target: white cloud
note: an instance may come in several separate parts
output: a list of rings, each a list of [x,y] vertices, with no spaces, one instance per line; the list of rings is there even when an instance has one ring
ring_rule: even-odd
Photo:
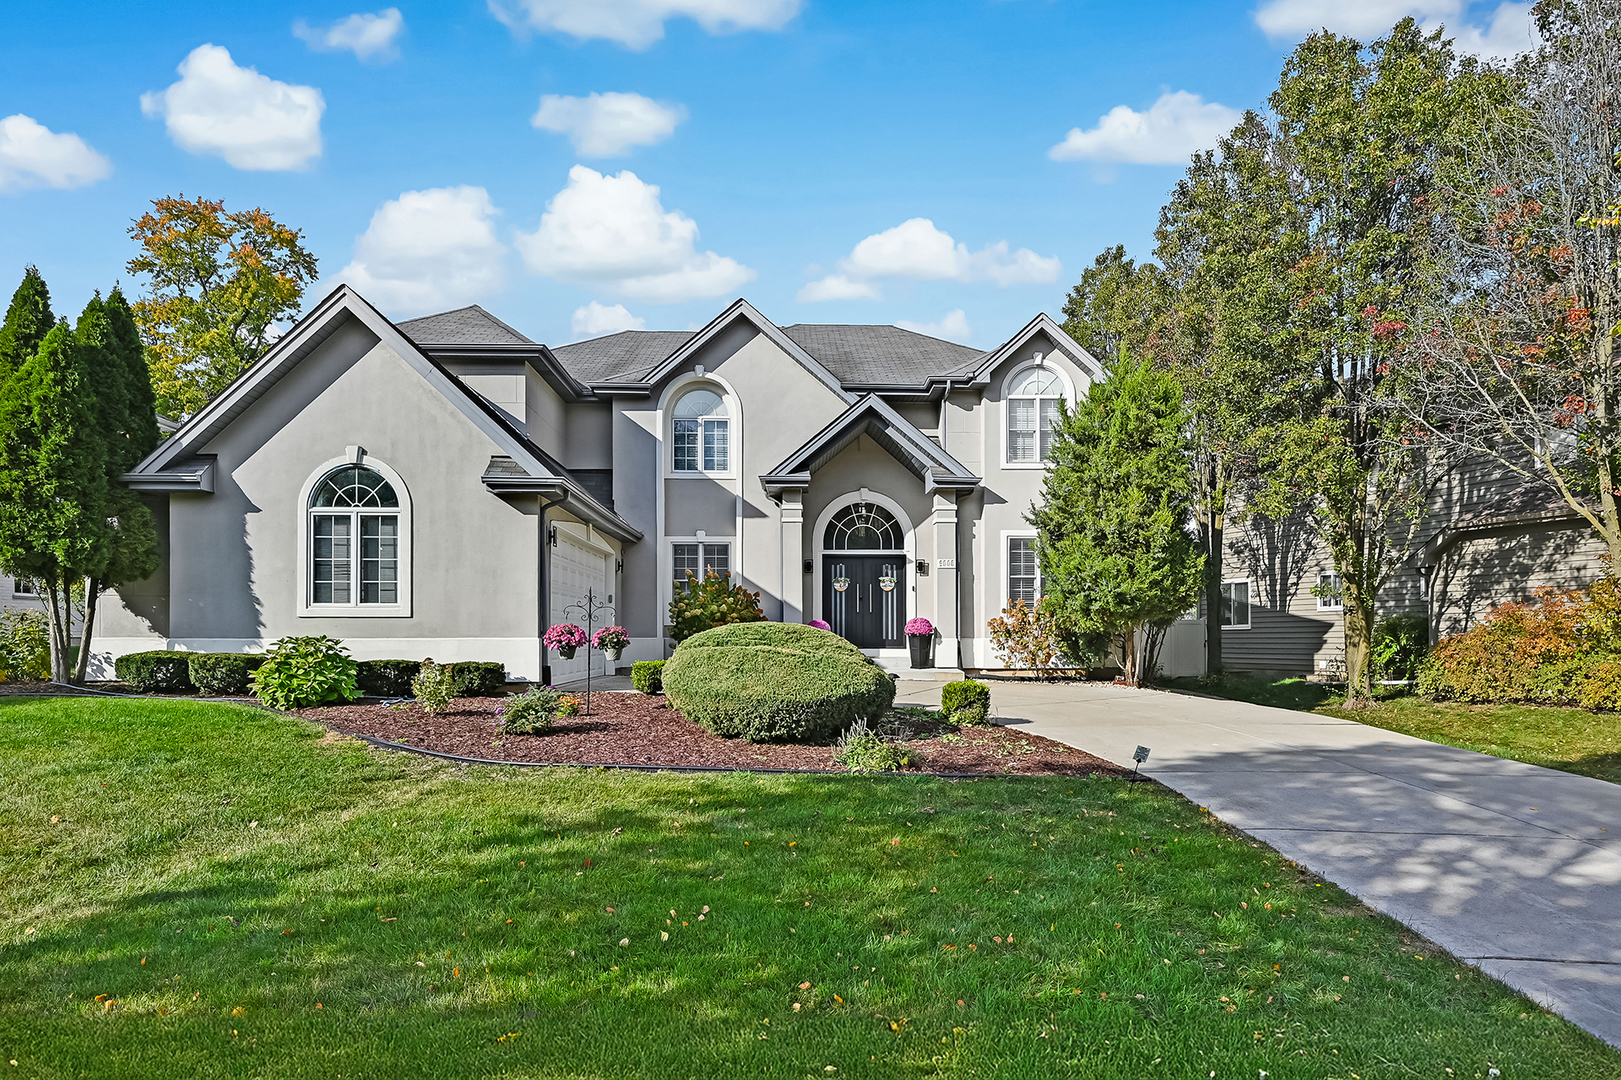
[[[1506,57],[1528,49],[1534,44],[1530,15],[1531,4],[1505,0],[1497,7],[1484,28],[1465,21],[1466,0],[1360,0],[1354,4],[1339,0],[1268,0],[1255,13],[1256,24],[1273,39],[1294,39],[1323,29],[1369,40],[1389,31],[1399,20],[1412,15],[1426,31],[1445,25],[1460,51],[1495,58]]]
[[[1145,164],[1183,164],[1197,151],[1210,148],[1242,119],[1242,113],[1227,106],[1202,100],[1202,96],[1185,91],[1165,92],[1147,111],[1138,112],[1125,105],[1114,106],[1090,131],[1073,127],[1063,141],[1050,149],[1048,156],[1055,161],[1088,160]]]
[[[20,113],[0,119],[0,193],[8,193],[28,188],[45,187],[63,189],[86,186],[111,175],[111,164],[107,158],[94,150],[77,134],[52,132],[32,118]]]
[[[730,293],[757,276],[755,271],[713,251],[697,252],[698,224],[679,211],[665,211],[658,186],[646,183],[629,170],[607,176],[579,164],[570,169],[568,185],[549,202],[537,230],[517,235],[516,243],[529,270],[565,281],[599,284],[623,295],[667,304]]]
[[[321,92],[313,87],[286,84],[259,74],[254,68],[237,66],[225,48],[206,43],[191,52],[177,68],[182,78],[163,91],[142,94],[141,108],[148,117],[164,117],[171,139],[193,154],[220,154],[230,165],[243,170],[293,170],[303,168],[323,151],[319,124],[325,105]]]
[[[587,98],[545,94],[530,123],[538,129],[568,134],[576,150],[585,157],[607,157],[624,154],[630,147],[655,144],[670,136],[687,115],[685,108],[678,104],[664,104],[635,93],[591,93]]]
[[[576,340],[616,333],[621,331],[645,329],[646,319],[632,314],[621,304],[606,306],[594,300],[575,310],[571,320],[571,330]]]
[[[665,21],[675,18],[690,18],[711,34],[756,30],[778,30],[798,13],[803,0],[487,0],[490,12],[517,34],[533,30],[564,33],[579,39],[604,38],[633,49],[644,49],[663,38]]]
[[[972,337],[972,330],[968,322],[964,311],[959,308],[948,312],[939,322],[923,324],[902,320],[894,324],[900,328],[935,337],[962,342],[966,341]]]
[[[497,240],[492,219],[498,212],[483,187],[465,186],[409,191],[386,203],[374,214],[366,232],[356,238],[353,259],[337,276],[372,302],[389,312],[412,313],[467,304],[501,287],[504,246]]]
[[[293,34],[318,51],[351,51],[362,61],[374,59],[386,62],[399,57],[398,40],[404,28],[403,16],[398,8],[391,7],[373,14],[352,14],[326,27],[311,27],[303,18],[294,23]]]
[[[840,271],[804,285],[796,297],[803,302],[846,299],[877,299],[882,295],[875,279],[894,277],[918,280],[993,281],[1002,286],[1026,283],[1049,283],[1057,280],[1063,267],[1057,257],[1043,257],[1028,249],[1011,250],[1005,240],[972,252],[926,218],[913,218],[885,231],[864,238],[839,263]]]
[[[800,302],[815,302],[833,300],[864,299],[879,299],[882,293],[876,285],[868,281],[856,280],[842,274],[834,274],[806,284],[797,292],[796,299]]]

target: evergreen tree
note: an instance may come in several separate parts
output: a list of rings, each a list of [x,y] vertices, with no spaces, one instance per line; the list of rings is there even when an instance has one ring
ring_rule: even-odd
[[[37,268],[30,265],[12,299],[0,328],[0,386],[37,352],[45,336],[56,323],[51,310],[48,288]]]
[[[51,634],[52,679],[69,682],[73,592],[88,568],[108,566],[115,536],[109,521],[116,511],[109,496],[104,443],[98,431],[100,414],[85,349],[64,322],[49,330],[38,348],[0,389],[0,568],[35,580],[43,590]]]
[[[1095,385],[1073,410],[1062,407],[1041,503],[1028,518],[1038,528],[1038,550],[1049,604],[1064,633],[1107,635],[1119,643],[1128,683],[1142,686],[1152,679],[1164,630],[1197,600],[1204,564],[1190,531],[1189,446],[1182,388],[1174,377],[1128,357],[1111,365],[1106,381]]]

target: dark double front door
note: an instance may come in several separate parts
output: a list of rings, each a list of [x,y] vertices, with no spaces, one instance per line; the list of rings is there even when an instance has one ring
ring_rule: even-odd
[[[905,646],[903,630],[907,618],[905,599],[905,557],[901,555],[856,555],[841,553],[824,555],[823,612],[833,630],[860,648],[901,648]],[[840,579],[848,579],[842,591],[838,586]],[[884,588],[886,577],[893,587]]]

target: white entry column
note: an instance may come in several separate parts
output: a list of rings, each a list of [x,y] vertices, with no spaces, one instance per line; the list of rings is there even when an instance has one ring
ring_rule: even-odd
[[[781,577],[779,591],[781,602],[781,621],[785,623],[799,623],[804,621],[805,603],[805,576],[802,571],[804,551],[803,490],[792,489],[782,492],[780,534],[780,555]]]
[[[933,510],[931,518],[935,558],[933,578],[935,595],[935,624],[939,635],[935,644],[935,663],[937,667],[957,667],[959,660],[958,592],[957,539],[958,515],[956,490],[937,490],[933,496]]]

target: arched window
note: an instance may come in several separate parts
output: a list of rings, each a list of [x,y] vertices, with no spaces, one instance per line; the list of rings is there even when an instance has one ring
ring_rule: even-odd
[[[1051,448],[1053,427],[1058,418],[1058,403],[1064,392],[1064,384],[1056,372],[1046,367],[1035,367],[1016,372],[1010,381],[1007,396],[1007,460],[1011,463],[1033,463],[1048,460]]]
[[[398,605],[401,601],[401,517],[399,497],[389,482],[376,470],[358,465],[346,465],[330,471],[316,483],[309,498],[310,574],[310,601],[312,605],[350,606],[361,605]]]
[[[730,468],[729,416],[725,401],[712,390],[698,389],[685,394],[674,407],[672,424],[673,470],[679,472],[727,473]]]
[[[899,523],[887,509],[870,503],[854,503],[843,508],[829,521],[824,538],[824,549],[829,551],[860,550],[887,551],[903,551],[904,539]]]

